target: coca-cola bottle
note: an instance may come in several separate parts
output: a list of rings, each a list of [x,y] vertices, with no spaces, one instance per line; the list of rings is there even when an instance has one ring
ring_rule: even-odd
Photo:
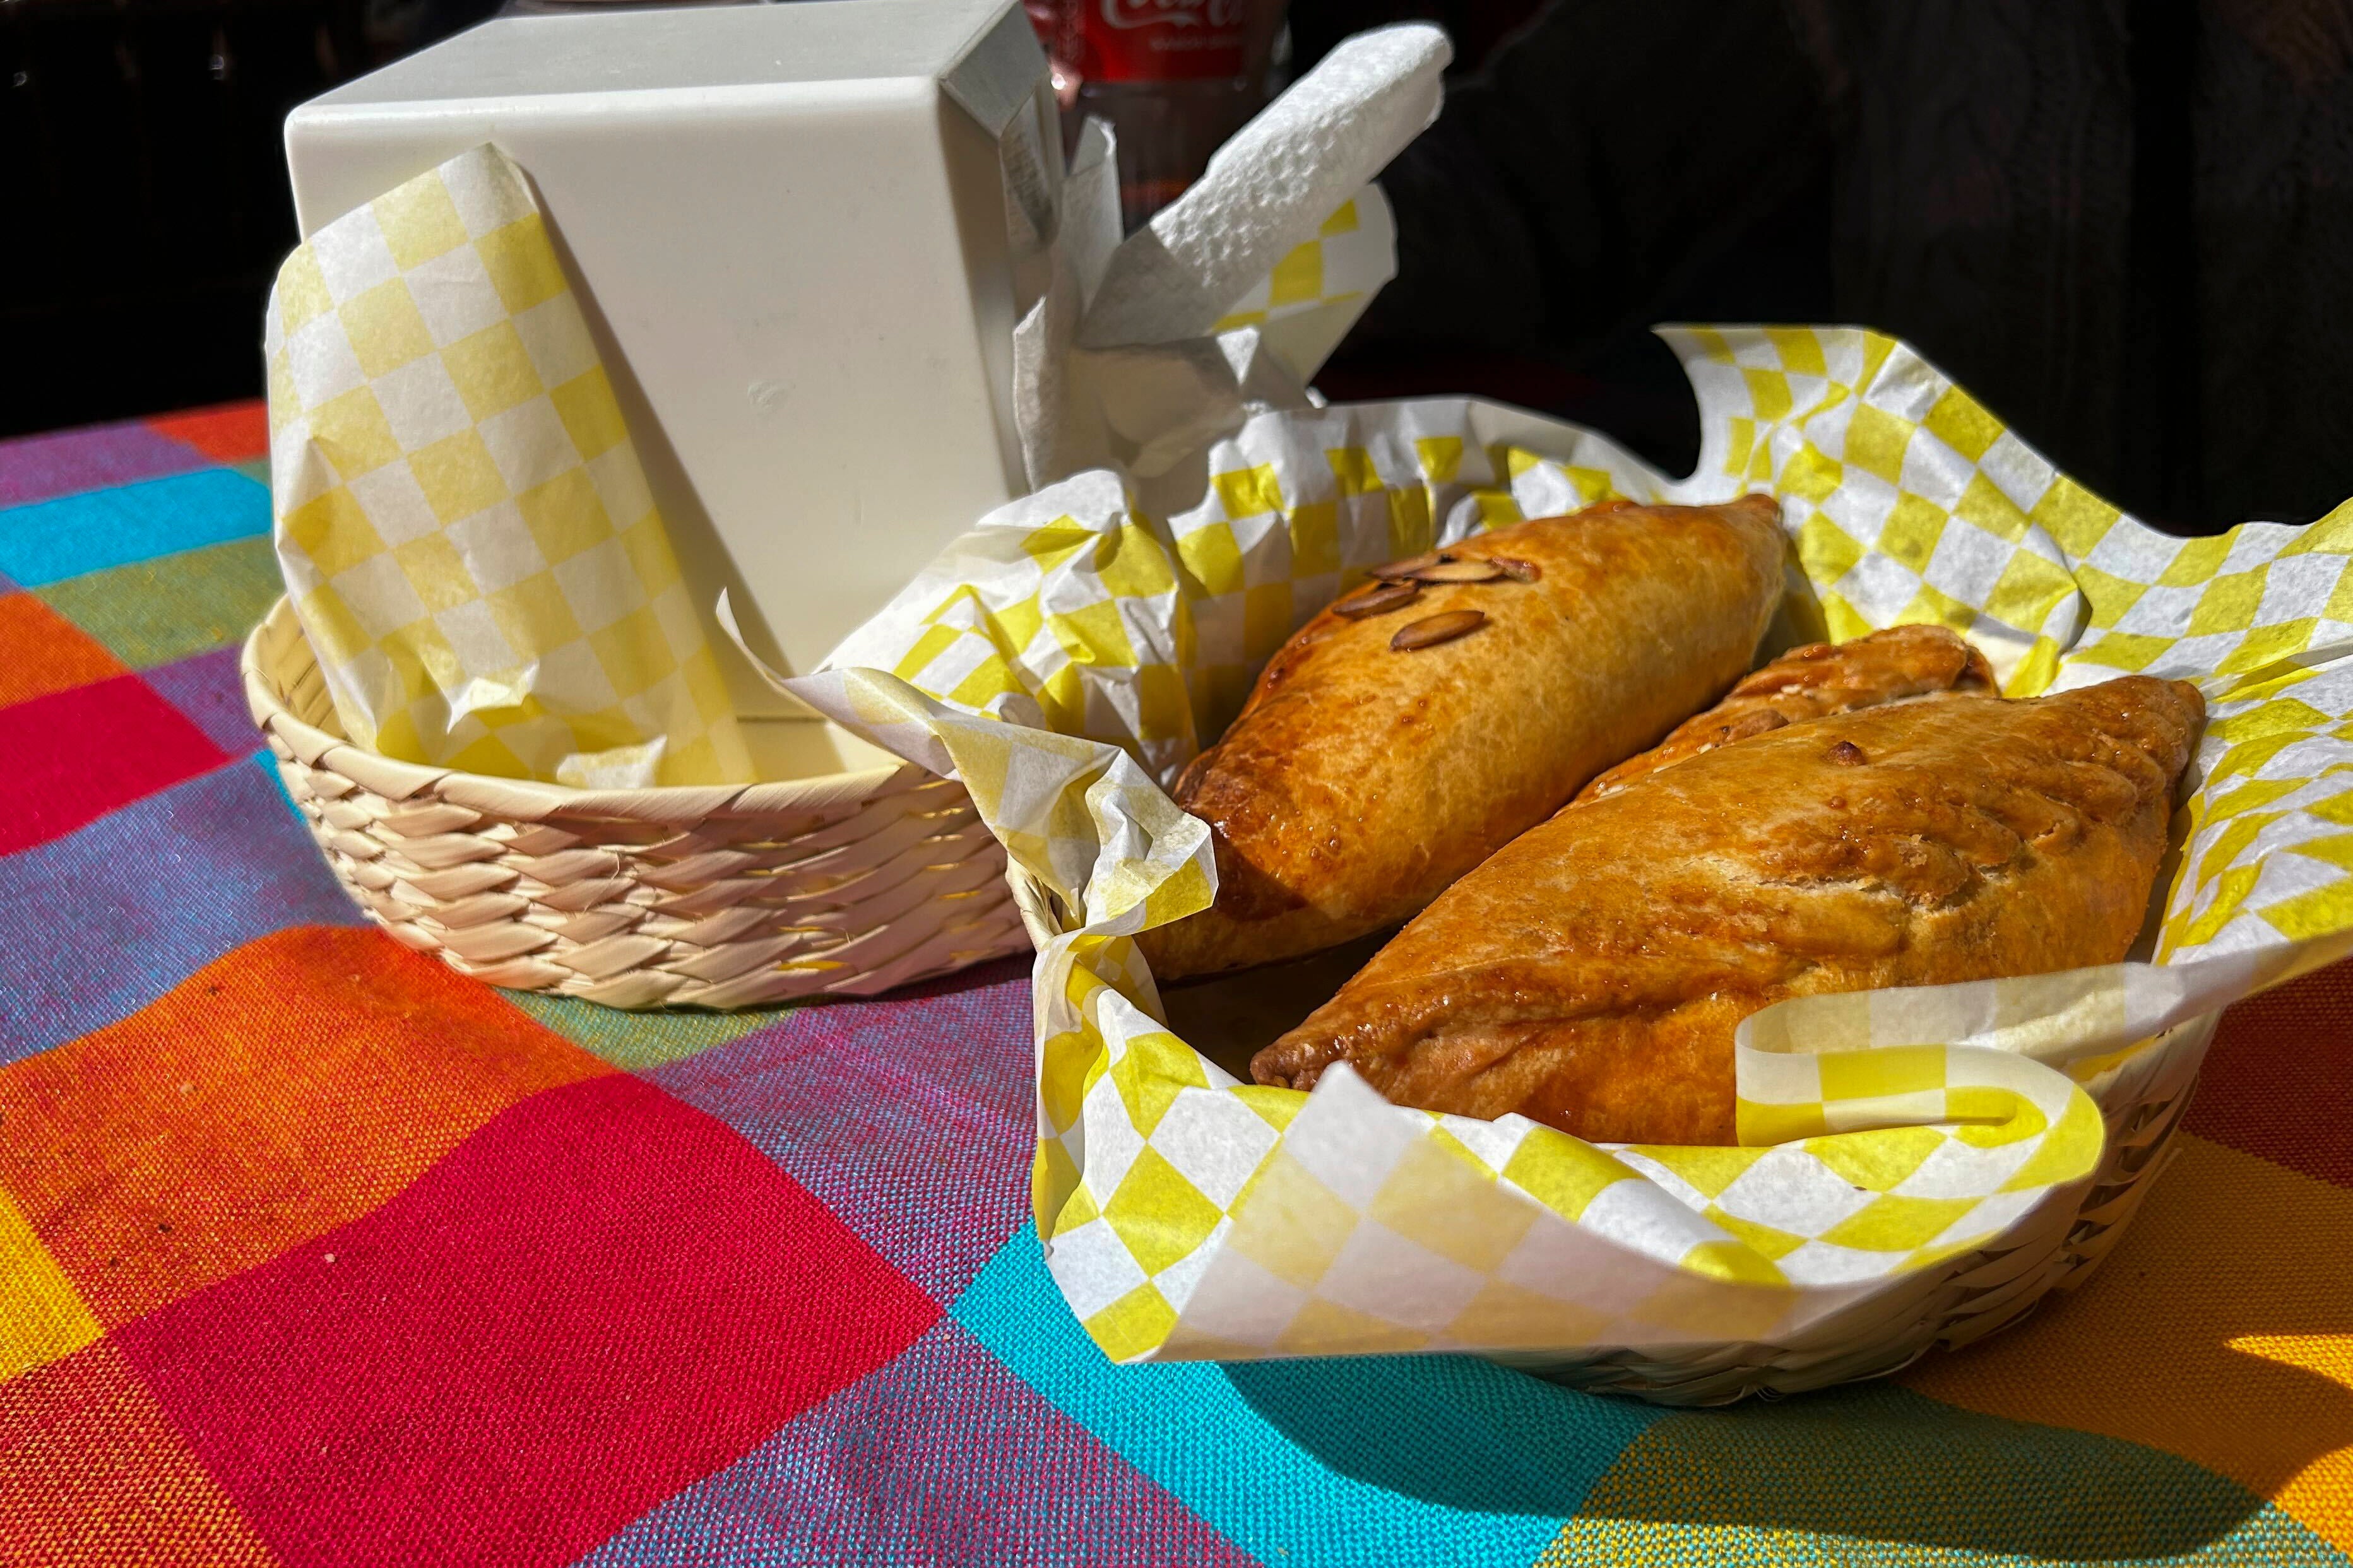
[[[1278,74],[1284,0],[1025,0],[1025,6],[1049,53],[1065,117],[1066,145],[1089,113],[1107,119],[1116,133],[1124,223],[1132,230],[1199,176],[1214,149],[1263,107]]]

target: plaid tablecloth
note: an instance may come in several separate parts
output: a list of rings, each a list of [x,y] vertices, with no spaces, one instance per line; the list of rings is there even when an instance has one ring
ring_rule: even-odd
[[[1869,1385],[1718,1412],[1674,1413],[1568,1392],[1478,1362],[1443,1359],[1113,1368],[1081,1333],[1050,1285],[1026,1212],[1031,1118],[1024,966],[1006,962],[894,997],[729,1016],[633,1016],[484,990],[367,929],[328,877],[258,748],[235,680],[236,643],[275,595],[259,405],[0,445],[0,1563],[1244,1563],[1272,1565],[2118,1562],[2347,1563],[2353,1526],[2353,972],[2331,971],[2235,1010],[2222,1028],[2176,1163],[2099,1278],[2000,1339]]]

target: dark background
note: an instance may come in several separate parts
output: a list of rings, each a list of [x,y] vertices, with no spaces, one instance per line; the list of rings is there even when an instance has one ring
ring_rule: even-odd
[[[2353,2],[2325,0],[1648,0],[1548,6],[1451,92],[1442,120],[1383,177],[1400,216],[1401,272],[1321,384],[1341,396],[1395,382],[1484,387],[1607,427],[1679,468],[1696,454],[1694,416],[1673,364],[1641,328],[1670,320],[1837,321],[1903,335],[2064,468],[2111,500],[2176,531],[2211,531],[2252,518],[2307,521],[2353,491]],[[1440,300],[1493,301],[1469,319]]]
[[[398,47],[396,33],[373,47],[361,0],[0,0],[0,433],[18,433],[260,395],[260,310],[271,277],[296,238],[280,130],[289,109]]]
[[[2308,521],[2353,492],[2353,0],[1299,0],[1290,16],[1300,67],[1357,28],[1416,16],[1445,23],[1458,50],[1445,115],[1383,178],[1400,219],[1400,273],[1320,381],[1335,397],[1477,391],[1593,423],[1677,471],[1695,455],[1695,416],[1672,359],[1643,329],[1660,320],[1852,322],[1904,335],[2064,468],[2116,502],[2172,529],[2205,531],[2252,517]],[[279,127],[294,103],[466,22],[487,0],[0,0],[1,434],[259,395],[260,303],[294,233]]]

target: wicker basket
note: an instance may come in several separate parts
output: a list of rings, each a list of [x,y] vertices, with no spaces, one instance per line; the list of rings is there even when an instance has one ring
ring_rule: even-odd
[[[248,705],[328,862],[357,903],[397,941],[495,986],[579,996],[623,1009],[678,1005],[728,1009],[823,994],[869,994],[1027,947],[1005,880],[1006,857],[961,786],[906,763],[750,786],[592,790],[463,773],[386,759],[340,736],[323,682],[287,601],[281,599],[245,644],[241,667]]]
[[[1780,1342],[1618,1349],[1580,1357],[1494,1353],[1491,1358],[1570,1386],[1634,1395],[1662,1405],[1694,1406],[1728,1404],[1747,1395],[1788,1394],[1895,1373],[1932,1349],[1961,1346],[2021,1321],[2049,1292],[2081,1285],[2115,1246],[2156,1179],[2177,1154],[2171,1140],[2189,1100],[2220,1015],[2214,1013],[2180,1024],[2128,1063],[2099,1097],[2108,1138],[2100,1167],[2084,1181],[2056,1193],[2024,1222],[1985,1247],[1913,1272],[1881,1294]],[[1070,928],[1071,915],[1046,887],[1017,867],[1011,874],[1015,898],[1033,942],[1039,944]]]
[[[2179,1152],[2171,1141],[2189,1100],[2220,1015],[2207,1015],[2177,1026],[2133,1062],[2101,1098],[2108,1141],[2100,1167],[2085,1181],[2055,1194],[2027,1220],[1987,1247],[1915,1272],[1889,1291],[1779,1344],[1739,1344],[1648,1352],[1627,1350],[1574,1361],[1525,1363],[1528,1371],[1571,1386],[1633,1394],[1667,1405],[1719,1405],[1752,1394],[1788,1394],[1895,1373],[1933,1348],[1954,1349],[2020,1322],[2052,1291],[2081,1286],[2113,1248],[2158,1175]]]

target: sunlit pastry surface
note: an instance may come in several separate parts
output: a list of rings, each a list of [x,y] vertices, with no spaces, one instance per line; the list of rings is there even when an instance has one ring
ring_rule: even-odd
[[[2140,930],[2166,845],[2172,797],[2203,714],[2199,691],[2183,682],[2133,677],[2033,700],[1970,694],[1884,706],[1788,725],[1690,757],[1558,813],[1455,883],[1306,1021],[1254,1058],[1259,1080],[1308,1089],[1330,1063],[1344,1059],[1397,1102],[1482,1118],[1515,1111],[1595,1141],[1718,1144],[1734,1141],[1733,1031],[1742,1017],[1787,996],[2051,972],[2123,959]]]
[[[1774,500],[1757,496],[1715,508],[1607,506],[1497,530],[1415,562],[1400,563],[1315,616],[1274,656],[1229,731],[1187,769],[1174,791],[1178,804],[1213,827],[1219,884],[1217,906],[1140,939],[1156,976],[1166,979],[1293,958],[1400,923],[1514,837],[1540,822],[1596,773],[1650,744],[1725,691],[1747,668],[1781,594],[1784,542]]]

